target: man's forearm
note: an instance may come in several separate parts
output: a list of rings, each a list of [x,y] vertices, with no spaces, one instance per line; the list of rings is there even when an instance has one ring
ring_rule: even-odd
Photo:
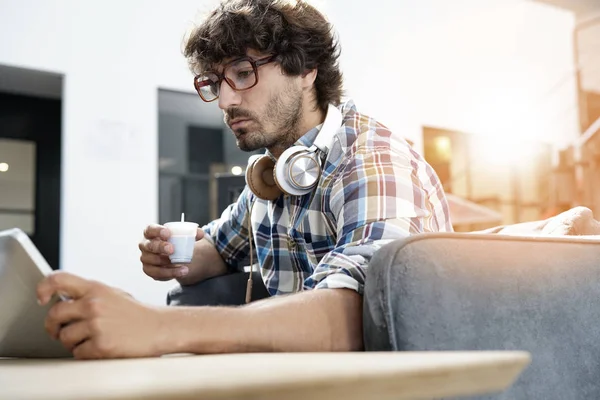
[[[166,335],[161,335],[165,342],[161,347],[163,353],[198,353],[270,352],[333,351],[354,351],[363,349],[362,330],[362,296],[353,291],[345,289],[318,289],[291,295],[267,299],[241,307],[188,307],[166,308],[161,310]]]
[[[189,271],[187,275],[176,280],[182,285],[191,285],[210,278],[223,275],[227,272],[227,267],[224,261],[212,243],[203,238],[195,243],[192,261],[188,267]]]

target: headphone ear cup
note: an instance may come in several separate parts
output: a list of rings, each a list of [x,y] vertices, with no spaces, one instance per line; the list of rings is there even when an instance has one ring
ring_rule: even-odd
[[[320,174],[320,167],[317,154],[304,146],[292,146],[284,151],[279,158],[275,170],[275,180],[281,191],[290,195],[297,196],[301,196],[311,192],[316,184]],[[308,166],[310,170],[315,168],[319,171],[316,176],[311,177],[315,181],[303,187],[301,186],[307,182],[291,182],[299,171],[300,176],[305,175],[305,179],[309,177],[305,168]],[[297,162],[302,159],[302,162]]]
[[[265,155],[256,159],[247,167],[246,174],[246,180],[249,187],[256,196],[264,200],[275,200],[282,194],[273,177],[273,171],[275,167],[275,164],[271,158]]]

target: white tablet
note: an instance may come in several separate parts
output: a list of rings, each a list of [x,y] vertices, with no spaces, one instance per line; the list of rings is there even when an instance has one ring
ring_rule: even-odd
[[[51,268],[38,250],[25,233],[19,229],[0,231],[0,357],[20,357],[35,358],[72,357],[72,354],[57,341],[52,339],[44,329],[44,321],[48,311],[54,301],[43,307],[37,304],[36,286],[45,276],[52,272]]]

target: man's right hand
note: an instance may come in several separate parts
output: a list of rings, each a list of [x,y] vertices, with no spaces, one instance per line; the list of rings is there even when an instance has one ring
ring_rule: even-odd
[[[171,232],[165,226],[154,224],[146,227],[144,231],[144,239],[139,244],[139,248],[142,252],[140,259],[143,265],[143,270],[145,274],[158,281],[165,281],[183,278],[188,275],[189,271],[188,266],[180,264],[173,265],[168,256],[173,253],[173,245],[168,242]],[[202,229],[198,229],[196,237],[196,241],[200,240],[204,237],[204,233]]]

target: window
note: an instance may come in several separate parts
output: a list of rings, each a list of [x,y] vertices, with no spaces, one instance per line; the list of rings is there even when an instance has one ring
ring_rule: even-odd
[[[28,140],[0,139],[0,230],[19,228],[29,235],[33,235],[35,227],[35,170],[36,148],[35,143]]]
[[[253,153],[242,152],[236,145],[235,137],[223,121],[223,114],[216,103],[204,103],[197,94],[159,90],[159,222],[163,223],[179,219],[182,212],[186,214],[186,220],[195,222],[202,226],[220,215],[225,207],[235,200],[244,184],[243,173],[246,167],[248,158],[251,154],[265,152],[261,150]]]

